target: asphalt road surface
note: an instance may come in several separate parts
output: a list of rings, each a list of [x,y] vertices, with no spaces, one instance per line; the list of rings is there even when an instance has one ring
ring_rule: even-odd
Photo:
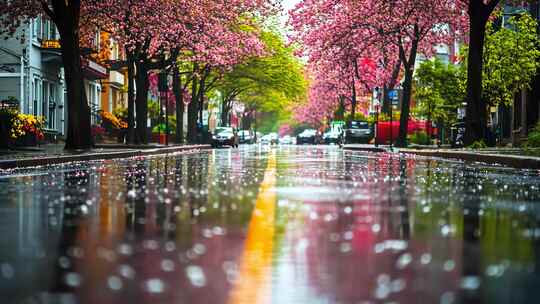
[[[0,303],[247,303],[442,303],[540,303],[540,172],[380,153],[345,152],[334,146],[265,146],[253,145],[187,154],[79,163],[0,172]]]

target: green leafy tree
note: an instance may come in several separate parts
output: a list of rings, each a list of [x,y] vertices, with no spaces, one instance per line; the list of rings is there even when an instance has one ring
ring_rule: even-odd
[[[416,72],[415,85],[415,92],[416,106],[414,110],[415,115],[433,121],[451,123],[456,120],[457,110],[461,103],[465,95],[465,83],[464,79],[460,78],[459,68],[451,64],[448,65],[439,60],[435,60],[422,63]]]
[[[536,74],[540,64],[540,41],[538,33],[536,20],[527,13],[523,13],[519,15],[511,17],[507,22],[507,26],[501,28],[497,27],[494,21],[489,22],[486,29],[486,35],[484,47],[483,64],[482,98],[487,104],[492,106],[502,104],[508,105],[512,104],[514,96],[522,90],[530,87],[531,81]],[[466,71],[462,71],[464,77],[466,77]],[[467,53],[467,47],[463,50]]]
[[[245,63],[236,66],[219,80],[216,89],[220,92],[222,120],[226,122],[234,100],[244,103],[248,112],[277,113],[271,116],[281,120],[289,116],[289,104],[298,100],[304,98],[307,86],[302,65],[294,55],[294,50],[286,45],[281,35],[273,31],[261,31],[261,39],[265,45],[267,56],[254,58]]]

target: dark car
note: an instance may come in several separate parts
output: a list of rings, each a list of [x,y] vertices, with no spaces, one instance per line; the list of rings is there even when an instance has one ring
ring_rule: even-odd
[[[345,127],[345,143],[368,143],[373,137],[373,131],[368,122],[364,121],[351,121],[349,125]]]
[[[218,147],[227,145],[230,146],[235,147],[236,145],[236,140],[233,128],[231,127],[219,127],[215,129],[214,134],[212,137],[213,142],[213,146]]]
[[[307,129],[297,135],[297,143],[298,145],[305,144],[315,144],[317,141],[317,131],[313,129]]]

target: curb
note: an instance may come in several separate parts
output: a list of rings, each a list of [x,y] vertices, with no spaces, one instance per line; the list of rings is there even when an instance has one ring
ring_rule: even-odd
[[[382,152],[387,152],[387,149],[382,147],[366,146],[346,145],[344,145],[343,148],[344,150],[351,151],[356,151],[373,152],[377,152],[375,153]]]
[[[429,150],[422,150],[400,149],[399,153],[408,154],[412,154],[421,156],[457,159],[467,161],[488,163],[489,164],[498,164],[521,169],[533,169],[540,170],[540,158],[536,157],[532,157],[513,155],[487,154],[483,154],[471,152],[459,151]]]
[[[93,153],[77,155],[70,155],[50,157],[30,158],[26,158],[0,161],[0,169],[9,169],[40,166],[65,163],[81,161],[102,160],[106,160],[122,158],[128,158],[140,156],[145,156],[166,154],[186,151],[205,150],[211,149],[211,145],[192,145],[188,146],[181,146],[165,148],[158,148],[139,150],[135,150],[131,149],[127,151],[99,153]]]

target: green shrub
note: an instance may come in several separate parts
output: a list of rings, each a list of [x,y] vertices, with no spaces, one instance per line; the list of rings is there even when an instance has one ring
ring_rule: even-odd
[[[175,134],[176,130],[176,118],[174,117],[169,117],[169,134]],[[166,127],[165,123],[155,125],[152,129],[152,132],[155,133],[165,133],[166,129]]]
[[[528,136],[527,146],[530,147],[536,148],[540,147],[540,122],[538,122],[536,126],[532,129]]]
[[[483,149],[488,147],[484,141],[485,140],[480,140],[473,142],[471,145],[467,146],[467,148],[472,149]]]
[[[427,133],[422,131],[418,132],[416,132],[410,135],[409,139],[409,143],[421,145],[426,145],[430,144],[430,139]]]

